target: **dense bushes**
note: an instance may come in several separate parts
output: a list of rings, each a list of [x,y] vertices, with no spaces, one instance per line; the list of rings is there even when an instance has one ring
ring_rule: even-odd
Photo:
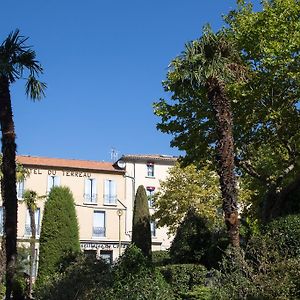
[[[148,259],[144,257],[140,249],[134,246],[130,246],[116,264],[112,268],[104,262],[81,256],[74,262],[63,272],[44,285],[37,295],[37,299],[42,300],[67,300],[71,299],[90,300],[100,300],[104,299],[109,300],[123,299],[134,300],[140,299],[151,300],[155,299],[168,300],[173,300],[174,297],[171,289],[164,279],[160,272],[154,269],[151,265]]]
[[[170,249],[170,256],[173,263],[200,263],[209,268],[216,266],[228,244],[228,240],[225,231],[212,227],[208,220],[197,214],[194,210],[190,210],[178,228]]]
[[[207,271],[205,267],[201,265],[195,264],[180,264],[176,265],[171,265],[163,266],[159,268],[160,271],[163,275],[167,283],[170,284],[176,298],[177,299],[187,299],[183,297],[185,297],[198,286],[202,286],[205,284]]]
[[[244,250],[237,253],[232,249],[228,249],[217,272],[216,270],[213,277],[212,291],[213,299],[288,299],[300,299],[300,276],[299,235],[300,229],[299,225],[300,219],[299,215],[294,215],[281,218],[275,220],[262,229],[262,233],[254,236],[250,239]]]
[[[40,242],[39,269],[38,272],[38,285],[48,277],[51,277],[55,273],[61,270],[64,260],[71,255],[80,251],[78,225],[74,203],[74,199],[68,187],[53,187],[50,192],[48,199],[45,205],[44,215],[42,223]]]

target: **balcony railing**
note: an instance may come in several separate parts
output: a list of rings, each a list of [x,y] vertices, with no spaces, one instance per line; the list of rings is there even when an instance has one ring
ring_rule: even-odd
[[[32,236],[31,228],[30,224],[25,224],[25,235],[28,236]],[[40,235],[40,228],[38,225],[36,228],[36,236]]]
[[[106,228],[104,227],[93,227],[93,237],[105,237],[106,233]]]
[[[86,203],[97,203],[97,194],[84,194],[84,199]]]
[[[106,194],[108,195],[104,195],[104,204],[117,204],[117,196],[115,195]]]

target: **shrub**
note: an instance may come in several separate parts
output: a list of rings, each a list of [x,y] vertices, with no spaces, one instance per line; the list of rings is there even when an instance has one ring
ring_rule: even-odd
[[[146,257],[151,258],[151,237],[150,220],[150,216],[148,204],[148,200],[145,189],[142,185],[138,187],[135,199],[134,206],[133,214],[132,237],[132,243],[142,250],[142,252]]]
[[[47,202],[45,205],[44,215],[42,223],[40,242],[40,247],[39,264],[37,284],[40,285],[47,277],[51,277],[54,273],[62,271],[63,261],[66,256],[70,257],[71,253],[78,253],[80,250],[78,225],[74,203],[74,199],[68,187],[55,187],[51,189]]]
[[[163,266],[171,263],[171,260],[169,251],[165,251],[162,250],[158,251],[153,251],[152,254],[152,262],[154,266]]]
[[[194,210],[190,210],[178,228],[175,236],[170,248],[170,254],[172,262],[177,263],[199,263],[204,265],[209,268],[216,265],[222,256],[223,250],[225,250],[228,244],[227,236],[224,231],[213,228],[208,220],[197,214]]]
[[[103,290],[107,289],[111,282],[111,274],[109,265],[104,260],[97,260],[82,254],[77,256],[76,260],[74,261],[66,268],[64,272],[53,277],[43,284],[43,289],[38,289],[36,296],[38,300],[64,300],[75,299],[88,300],[95,299],[96,294],[103,293]]]
[[[273,239],[276,246],[281,255],[300,256],[300,215],[291,215],[279,218],[274,220],[268,224],[264,230],[265,235],[271,239]]]
[[[135,300],[140,299],[151,300],[155,299],[168,300],[173,300],[174,298],[171,288],[166,282],[160,272],[154,268],[152,266],[148,259],[143,255],[140,249],[133,245],[128,247],[125,252],[114,267],[112,272],[113,274],[113,285],[111,289],[107,290],[106,295],[98,298],[98,300],[103,299],[120,299]]]
[[[171,287],[174,293],[177,298],[175,299],[180,299],[187,293],[191,291],[197,286],[205,284],[207,271],[205,267],[201,265],[197,264],[179,264],[175,265],[170,265],[159,267],[159,269],[166,281]]]

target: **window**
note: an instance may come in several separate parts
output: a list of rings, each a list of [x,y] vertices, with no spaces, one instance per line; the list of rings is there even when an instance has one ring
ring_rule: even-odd
[[[23,199],[24,195],[24,180],[20,180],[22,181],[18,181],[17,184],[17,199],[19,199],[19,200]]]
[[[152,237],[156,237],[156,225],[155,221],[151,221],[150,224],[151,231],[151,235]]]
[[[117,202],[117,201],[116,182],[113,180],[105,180],[104,183],[104,204],[116,204]]]
[[[31,221],[29,211],[27,208],[26,216],[25,231],[25,235],[30,236],[32,235],[31,228]],[[40,233],[40,208],[37,208],[35,211],[34,219],[35,218],[36,233],[37,237]]]
[[[85,188],[84,199],[85,203],[97,203],[97,194],[96,183],[96,179],[90,178],[85,180]]]
[[[146,189],[147,196],[148,200],[148,204],[149,208],[152,208],[153,206],[153,199],[154,195],[155,187],[148,186]]]
[[[113,254],[111,250],[100,250],[100,257],[104,260],[109,264],[112,264],[112,260],[113,256],[112,256]]]
[[[94,211],[93,218],[93,237],[105,237],[106,233],[105,224],[105,212],[101,211]]]
[[[4,222],[3,215],[3,210],[4,212],[2,205],[0,208],[0,235],[3,235]]]
[[[154,177],[154,163],[150,162],[148,162],[147,165],[147,177]]]
[[[56,186],[59,186],[60,184],[60,178],[59,176],[55,176],[51,175],[52,176],[48,176],[48,180],[47,193],[49,193],[52,188]]]

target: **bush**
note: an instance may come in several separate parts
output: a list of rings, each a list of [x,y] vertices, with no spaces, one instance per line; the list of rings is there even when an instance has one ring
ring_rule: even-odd
[[[97,288],[97,293],[102,293],[111,283],[111,274],[109,265],[104,260],[96,260],[88,256],[81,254],[76,259],[76,260],[69,265],[62,274],[58,274],[43,284],[43,288],[38,290],[35,297],[40,300],[65,300],[74,299],[89,300],[95,298],[95,291]]]
[[[170,255],[173,263],[199,263],[204,265],[209,268],[216,266],[228,244],[228,240],[227,236],[223,230],[219,230],[211,226],[210,222],[201,216],[198,215],[194,210],[190,210],[179,227],[170,248]]]
[[[149,300],[159,299],[166,300],[174,300],[172,291],[160,273],[152,267],[150,262],[142,253],[140,249],[134,246],[130,246],[126,250],[117,263],[112,268],[103,261],[81,255],[61,274],[57,274],[44,284],[44,288],[38,291],[36,299],[41,300],[67,300],[71,299],[90,300],[100,300],[104,299],[109,300],[123,299],[134,300],[142,299]]]
[[[151,300],[155,299],[168,300],[173,300],[174,298],[171,288],[166,282],[160,272],[154,268],[152,266],[148,259],[143,255],[140,249],[133,245],[128,247],[125,252],[114,267],[112,272],[113,276],[113,287],[106,292],[105,296],[99,297],[98,300],[104,299],[108,299],[112,300],[119,299],[136,300],[140,299]]]
[[[205,267],[201,265],[197,264],[178,264],[176,265],[171,265],[159,267],[159,269],[166,281],[171,287],[176,297],[176,299],[180,299],[189,292],[190,292],[197,286],[205,284],[207,271]]]
[[[276,219],[269,223],[263,231],[266,236],[273,240],[278,250],[281,255],[288,255],[293,257],[300,256],[300,215],[291,215],[289,216],[283,217]]]
[[[70,257],[74,253],[78,253],[80,250],[78,226],[73,196],[68,187],[55,187],[51,189],[47,202],[45,205],[44,215],[42,223],[40,242],[40,247],[39,264],[37,284],[41,285],[46,278],[53,276],[54,273],[63,271],[62,268],[64,265],[64,260],[66,256]]]
[[[235,249],[229,248],[223,258],[219,271],[215,271],[212,278],[212,295],[213,299],[270,299],[300,299],[300,284],[299,280],[300,272],[300,262],[299,258],[283,256],[278,252],[278,248],[275,241],[271,239],[269,235],[257,235],[251,239],[245,251],[236,251]]]
[[[158,251],[153,251],[152,254],[152,264],[155,266],[163,266],[171,263],[171,260],[169,251],[165,251],[162,250]]]

